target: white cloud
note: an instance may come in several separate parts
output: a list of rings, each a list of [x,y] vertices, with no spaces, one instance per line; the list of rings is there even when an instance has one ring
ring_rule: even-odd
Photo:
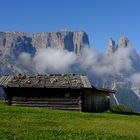
[[[32,65],[37,72],[42,73],[48,73],[46,72],[54,73],[58,72],[59,73],[63,73],[76,72],[74,71],[81,73],[81,72],[91,76],[91,77],[95,78],[95,77],[100,79],[105,80],[109,79],[110,77],[114,77],[121,73],[123,74],[127,74],[132,78],[130,78],[132,82],[136,85],[140,85],[140,78],[139,74],[135,74],[137,65],[140,65],[139,62],[139,58],[136,53],[133,49],[132,47],[119,48],[116,52],[111,55],[109,55],[101,53],[96,52],[95,50],[88,47],[84,47],[81,51],[81,55],[77,56],[74,52],[69,52],[66,50],[62,50],[50,48],[39,49],[33,58],[31,58],[30,54],[23,52],[19,57],[19,61],[26,66],[28,66]]]
[[[77,57],[75,53],[66,51],[67,50],[61,50],[49,48],[44,48],[46,49],[39,49],[39,50],[35,56],[33,60],[34,60],[36,70],[39,72],[44,72],[48,71],[57,72],[67,72],[70,68],[75,62]]]
[[[18,57],[20,63],[25,66],[31,67],[30,66],[32,62],[31,54],[29,53],[23,52],[19,55],[19,59]]]
[[[131,79],[132,83],[137,87],[140,87],[140,73],[134,73],[136,74],[132,74]]]

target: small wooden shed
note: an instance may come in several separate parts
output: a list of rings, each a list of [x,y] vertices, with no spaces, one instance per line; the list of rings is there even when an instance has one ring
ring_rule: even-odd
[[[109,110],[109,99],[110,93],[114,92],[112,91],[98,89],[91,85],[91,84],[86,76],[74,74],[58,74],[40,75],[36,75],[30,76],[18,74],[19,75],[13,76],[4,76],[0,77],[0,85],[2,85],[5,94],[5,98],[7,102],[8,105],[18,106],[39,107],[44,107],[49,109],[68,110],[80,111],[89,112],[102,112],[108,110]]]

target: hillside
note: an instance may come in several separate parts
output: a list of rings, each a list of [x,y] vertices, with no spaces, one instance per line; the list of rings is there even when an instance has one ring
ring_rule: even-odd
[[[135,140],[139,140],[140,138],[140,132],[139,134],[140,126],[140,116],[130,115],[131,116],[126,115],[122,115],[110,113],[81,113],[77,112],[59,111],[54,111],[45,109],[35,108],[15,107],[11,107],[3,105],[0,105],[0,139],[4,139],[8,140],[15,139],[15,140],[22,139],[28,139],[32,140],[43,139],[48,139],[55,140],[53,139],[61,140],[65,139],[67,140],[78,139],[76,140],[87,139],[95,139],[106,140],[104,139],[119,140],[129,140],[127,139]]]

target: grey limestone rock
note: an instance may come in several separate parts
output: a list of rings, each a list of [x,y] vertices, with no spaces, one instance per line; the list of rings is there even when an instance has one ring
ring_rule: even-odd
[[[49,47],[62,49],[66,49],[69,51],[75,51],[76,53],[80,53],[81,48],[85,45],[83,44],[87,44],[89,45],[88,35],[84,32],[78,32],[64,31],[61,31],[57,32],[49,32],[33,33],[15,32],[0,32],[0,49],[3,53],[3,51],[8,54],[13,53],[14,50],[14,55],[16,55],[20,53],[21,52],[28,52],[34,55],[34,54],[38,48],[44,48]]]
[[[129,45],[129,41],[128,38],[123,36],[123,37],[120,38],[119,42],[118,47],[127,47]]]
[[[23,52],[28,53],[33,57],[38,50],[38,49],[43,48],[52,47],[50,48],[64,49],[75,52],[76,54],[80,54],[80,50],[84,47],[85,44],[89,45],[88,35],[84,32],[75,32],[64,30],[65,31],[51,32],[45,32],[35,33],[15,32],[0,32],[0,74],[6,74],[20,72],[21,70],[17,67],[16,62],[16,61],[21,53]]]
[[[113,54],[116,50],[116,46],[115,41],[111,38],[110,38],[108,43],[107,54],[109,55]]]

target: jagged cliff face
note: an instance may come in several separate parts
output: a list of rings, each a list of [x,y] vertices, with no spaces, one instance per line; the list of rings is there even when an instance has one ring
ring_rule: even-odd
[[[0,32],[0,57],[1,55],[0,62],[0,74],[5,74],[18,72],[22,71],[16,66],[16,61],[21,53],[23,52],[28,53],[33,57],[40,48],[51,48],[66,49],[66,50],[75,52],[76,54],[80,54],[80,50],[84,47],[85,44],[89,45],[88,35],[84,32],[78,32],[64,31],[61,31],[57,32],[50,32],[34,33],[14,32],[7,32],[9,33],[4,32]]]
[[[111,38],[109,39],[108,43],[107,54],[110,55],[111,55],[115,52],[120,48],[124,48],[130,46],[129,41],[127,37],[121,37],[117,45],[114,40]]]
[[[34,55],[37,49],[40,48],[44,48],[49,47],[53,48],[66,49],[70,51],[73,51],[78,54],[83,46],[85,45],[83,44],[89,44],[88,35],[84,32],[75,32],[65,31],[62,31],[58,32],[51,32],[33,33],[11,32],[7,33],[3,32],[0,32],[0,50],[5,51],[6,54],[10,54],[13,50],[15,56],[17,57],[17,56],[21,51],[32,53],[30,54]]]
[[[116,46],[115,41],[111,38],[110,38],[108,43],[107,54],[109,55],[113,54],[116,50]]]
[[[121,47],[125,47],[129,45],[129,41],[127,37],[121,37],[119,41],[119,45],[117,46]]]
[[[111,37],[108,42],[107,53],[106,51],[107,55],[109,55],[110,56],[115,54],[118,50],[123,50],[125,48],[129,47],[130,49],[131,45],[128,39],[128,38],[123,36],[123,37],[120,38],[118,44],[115,43],[115,42]],[[132,66],[134,67],[136,71],[139,71],[140,69],[140,58],[138,54],[134,49],[133,52],[132,52],[130,57],[131,57],[132,62]]]

